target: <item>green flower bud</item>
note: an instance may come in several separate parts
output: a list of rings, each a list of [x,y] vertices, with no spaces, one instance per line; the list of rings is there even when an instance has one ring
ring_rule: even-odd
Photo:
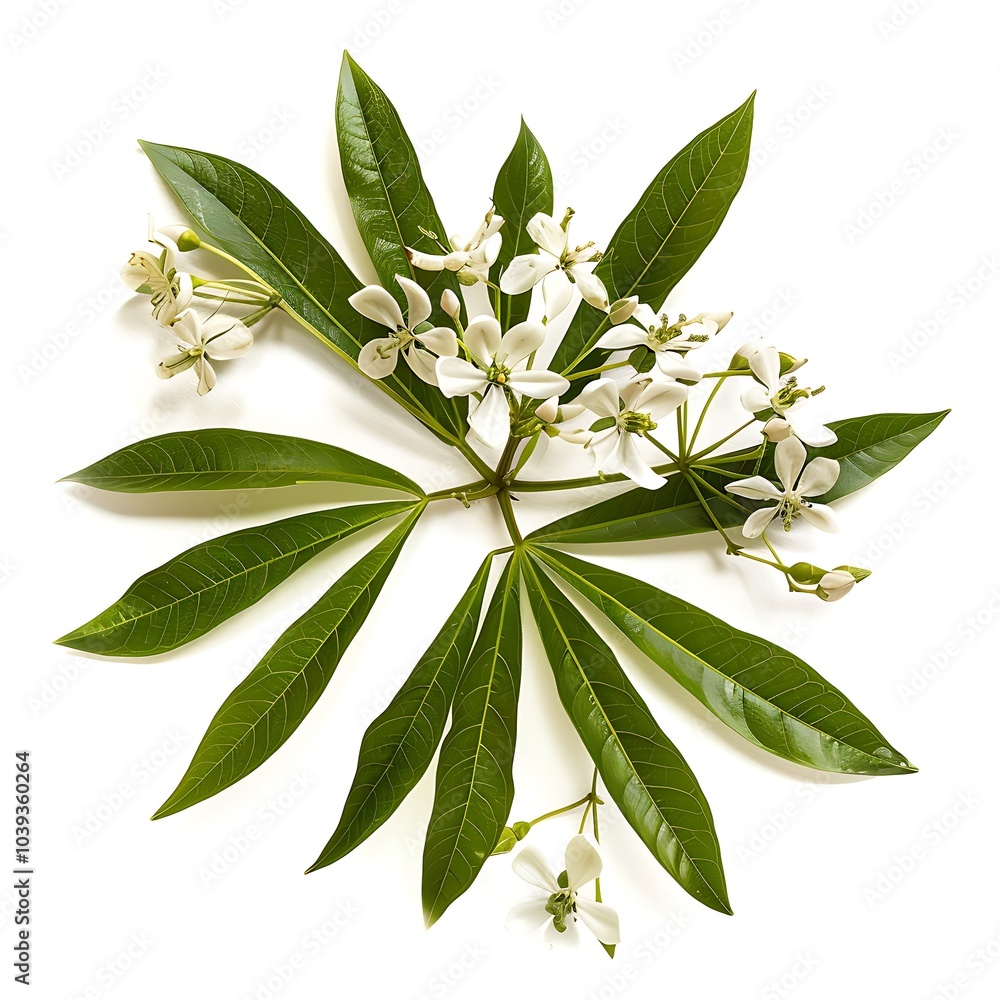
[[[529,823],[522,821],[513,824],[512,830],[517,840],[522,840],[527,835],[531,828]]]
[[[789,568],[791,577],[798,583],[804,585],[817,585],[827,572],[827,571],[809,563],[803,562],[797,562]]]
[[[509,827],[505,827],[502,832],[498,841],[492,852],[493,855],[498,855],[510,852],[516,845],[519,838],[515,834],[513,829]]]

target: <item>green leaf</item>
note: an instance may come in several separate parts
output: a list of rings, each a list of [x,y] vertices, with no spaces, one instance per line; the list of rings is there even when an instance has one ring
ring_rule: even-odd
[[[491,280],[498,285],[502,271],[506,269],[514,257],[538,251],[525,230],[528,221],[539,212],[551,215],[553,211],[553,184],[550,166],[544,151],[522,117],[519,134],[510,153],[500,169],[494,186],[493,199],[497,213],[505,219],[500,252],[491,272]],[[529,312],[531,292],[518,295],[501,294],[499,318],[503,330],[508,330],[513,326],[526,320]]]
[[[452,325],[438,304],[443,290],[460,291],[455,274],[446,270],[435,272],[412,268],[404,248],[408,247],[431,254],[442,253],[438,245],[420,231],[420,226],[447,242],[447,235],[424,181],[416,152],[391,101],[346,51],[342,63],[337,101],[337,133],[344,181],[361,236],[376,268],[381,284],[405,307],[405,297],[394,276],[399,275],[413,279],[428,291],[434,311],[431,320],[435,325]]]
[[[413,508],[413,503],[396,502],[359,505],[299,515],[256,527],[242,529],[193,547],[135,581],[117,602],[89,622],[56,641],[63,645],[94,653],[117,656],[148,656],[168,651],[196,639],[234,615],[253,605],[316,555],[347,536],[385,518]]]
[[[285,307],[354,367],[360,347],[370,339],[385,336],[385,329],[354,311],[347,299],[363,286],[333,247],[276,187],[252,170],[227,158],[194,150],[139,141],[141,146],[173,192],[200,226],[220,248],[246,266],[283,298]],[[439,390],[422,382],[405,364],[399,364],[393,374],[377,384],[446,441],[464,440],[465,428],[457,419],[455,409]]]
[[[689,894],[714,910],[731,915],[717,835],[708,802],[683,756],[660,728],[603,639],[546,576],[527,563],[525,578],[533,612],[557,685],[560,700],[599,771],[609,793],[654,857]]]
[[[182,810],[212,796],[240,780],[267,760],[291,735],[313,707],[327,685],[347,647],[365,621],[424,505],[420,504],[388,536],[339,578],[319,600],[280,636],[249,675],[233,690],[212,720],[177,788],[153,816],[154,820]]]
[[[388,819],[425,773],[440,743],[460,672],[468,658],[474,641],[493,554],[486,558],[469,587],[436,637],[383,713],[370,725],[362,740],[357,769],[339,824],[309,872],[329,865],[343,857],[364,841]]]
[[[610,302],[635,295],[656,309],[692,266],[716,234],[744,178],[749,161],[754,93],[745,103],[691,141],[662,168],[615,233],[594,273],[606,284]],[[564,374],[602,366],[611,352],[603,350],[588,354],[610,325],[607,315],[582,304],[575,314],[549,368]],[[574,379],[571,394],[575,395],[591,378]]]
[[[910,773],[916,770],[842,693],[797,656],[767,641],[736,629],[708,613],[643,582],[552,550],[538,549],[538,554],[553,570],[596,606],[629,640],[730,727],[755,744],[787,760],[818,769],[843,773],[880,775]]]
[[[659,491],[636,488],[549,523],[528,536],[531,541],[550,543],[586,543],[646,540],[713,530],[713,525],[688,482],[675,473]],[[831,446],[810,450],[810,455],[822,455],[841,461],[840,477],[834,487],[817,501],[829,503],[857,491],[894,467],[937,427],[949,411],[924,414],[877,414],[830,423],[839,440]],[[738,497],[742,510],[702,491],[723,527],[739,527],[760,504]],[[725,465],[728,470],[746,477],[755,475],[756,461],[751,460]],[[774,479],[773,445],[768,446],[759,471],[766,478]],[[732,479],[698,470],[718,490]]]
[[[492,599],[469,661],[460,677],[452,710],[451,725],[443,743],[437,770],[435,796],[424,847],[422,896],[426,922],[430,925],[442,915],[450,904],[469,888],[497,844],[510,812],[514,792],[512,770],[516,732],[516,717],[521,668],[521,640],[519,562],[516,552],[507,564]]]
[[[950,410],[924,414],[908,414],[894,413],[878,414],[835,422],[830,425],[839,438],[833,445],[810,450],[810,456],[826,456],[841,462],[840,474],[835,485],[827,494],[816,498],[817,502],[828,503],[861,489],[897,465],[944,420]]]
[[[424,495],[421,489],[407,477],[379,463],[328,444],[288,436],[226,428],[219,428],[163,434],[129,445],[65,479],[110,491],[129,493],[281,487],[310,482],[335,482],[352,483]]]

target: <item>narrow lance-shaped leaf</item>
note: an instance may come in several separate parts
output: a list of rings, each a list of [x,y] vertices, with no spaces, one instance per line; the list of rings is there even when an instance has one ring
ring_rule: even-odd
[[[421,504],[392,532],[338,579],[331,588],[275,641],[262,660],[232,692],[215,715],[178,786],[152,818],[170,815],[215,795],[256,769],[289,738],[320,697],[348,646],[365,621],[392,568],[405,541],[424,508]]]
[[[553,550],[537,549],[546,564],[597,607],[636,646],[729,726],[753,743],[785,759],[817,769],[854,774],[905,774],[916,770],[844,695],[797,656],[763,639],[738,630],[710,614],[645,583]]]
[[[553,183],[550,165],[541,146],[522,118],[519,134],[511,151],[499,172],[494,187],[493,200],[496,211],[506,220],[501,230],[502,241],[499,255],[491,270],[491,280],[498,286],[502,271],[506,269],[515,256],[538,252],[525,229],[529,220],[539,212],[551,215],[553,211]],[[513,326],[526,320],[529,312],[531,292],[518,295],[501,294],[499,317],[502,329],[508,330]]]
[[[512,772],[521,663],[520,579],[519,558],[516,552],[505,567],[465,670],[461,674],[454,701],[450,728],[443,742],[437,770],[435,796],[424,847],[422,892],[424,913],[428,925],[436,921],[453,901],[469,888],[499,840],[510,811],[514,792]]]
[[[714,238],[745,176],[749,158],[754,94],[745,103],[695,138],[663,167],[613,236],[595,272],[605,284],[611,301],[635,295],[656,309]],[[611,353],[603,350],[587,354],[610,327],[607,315],[581,304],[549,367],[565,374],[601,366]],[[590,379],[585,377],[573,381],[571,393],[576,394]]]
[[[464,666],[471,651],[489,576],[492,553],[485,560],[468,588],[436,637],[385,710],[369,727],[362,740],[357,769],[339,824],[310,871],[329,865],[343,857],[364,841],[388,819],[425,773],[441,740],[460,671]]]
[[[153,437],[128,445],[88,467],[64,478],[108,491],[136,493],[285,487],[310,482],[341,482],[402,491],[421,496],[423,491],[407,477],[377,462],[329,444],[281,435],[227,428],[218,428],[171,433]]]
[[[358,228],[383,286],[403,305],[406,301],[395,275],[413,278],[428,291],[434,310],[431,321],[438,325],[452,325],[439,306],[440,295],[446,288],[458,293],[458,281],[452,271],[426,271],[412,267],[404,249],[408,247],[434,255],[442,252],[434,241],[421,232],[421,227],[446,240],[445,230],[423,178],[417,154],[390,99],[346,52],[342,63],[337,101],[337,132],[343,176]]]
[[[245,265],[283,298],[286,307],[343,357],[355,365],[360,346],[372,338],[385,336],[385,329],[354,311],[347,299],[363,286],[335,249],[277,188],[251,169],[222,156],[189,149],[140,141],[140,145],[171,189],[200,226],[220,248]],[[405,364],[400,364],[393,375],[380,381],[378,385],[422,419],[436,434],[452,442],[464,438],[464,426],[456,420],[455,411],[436,388],[424,384]]]
[[[560,700],[599,771],[610,795],[655,858],[689,894],[714,910],[730,914],[720,849],[709,805],[688,763],[661,729],[615,659],[613,652],[588,622],[544,574],[526,562],[525,578],[533,612],[556,682]]]
[[[585,543],[645,540],[708,531],[714,527],[689,483],[679,474],[672,475],[664,487],[654,491],[636,488],[561,518],[533,532],[528,538],[536,542]],[[859,490],[897,465],[942,422],[948,411],[924,414],[878,414],[830,423],[839,440],[830,446],[810,450],[810,454],[834,458],[842,464],[836,486],[816,501],[829,503]],[[739,508],[703,491],[716,517],[724,527],[739,527],[760,504],[738,497]],[[726,470],[746,477],[755,474],[756,460],[724,465]],[[759,472],[766,477],[774,479],[773,445],[768,445]],[[700,473],[719,491],[731,480],[700,469]]]
[[[413,508],[412,501],[357,505],[298,515],[256,527],[241,529],[193,547],[135,581],[117,602],[86,624],[57,640],[62,645],[95,653],[118,656],[147,656],[162,653],[194,640],[262,598],[313,557],[349,535],[383,519]]]

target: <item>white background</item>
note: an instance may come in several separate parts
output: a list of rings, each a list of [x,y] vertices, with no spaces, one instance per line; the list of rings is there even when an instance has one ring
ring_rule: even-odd
[[[998,578],[992,521],[998,229],[996,7],[986,3],[754,0],[673,4],[510,0],[489,17],[481,5],[381,0],[370,7],[256,0],[178,0],[170,5],[18,0],[3,12],[5,139],[0,255],[4,284],[2,596],[6,637],[3,754],[30,748],[34,772],[34,988],[43,998],[496,997],[522,996],[988,998],[1000,987],[995,726]],[[326,696],[280,752],[240,785],[174,818],[147,820],[174,787],[213,711],[284,626],[370,543],[367,536],[339,546],[253,609],[177,653],[141,661],[101,661],[50,644],[115,599],[136,576],[209,535],[293,512],[291,494],[121,498],[54,481],[138,437],[196,426],[235,426],[317,437],[372,455],[436,488],[466,480],[468,470],[289,322],[266,323],[248,357],[221,367],[219,388],[200,400],[189,377],[159,383],[152,368],[167,346],[140,300],[131,300],[115,278],[129,251],[142,248],[148,210],[163,224],[182,218],[135,142],[138,137],[231,155],[261,171],[290,196],[370,279],[337,167],[333,99],[345,46],[389,94],[422,150],[425,173],[449,230],[469,230],[481,214],[523,114],[547,151],[578,236],[603,242],[672,153],[758,89],[753,168],[717,239],[669,299],[672,311],[735,309],[722,353],[761,330],[788,351],[807,356],[825,417],[955,408],[948,420],[901,467],[840,507],[842,534],[803,537],[796,550],[824,562],[861,562],[875,575],[837,606],[787,595],[776,573],[726,560],[712,537],[597,550],[593,554],[793,649],[845,690],[920,770],[917,776],[831,782],[748,747],[636,654],[616,644],[641,691],[700,777],[718,824],[735,917],[700,909],[648,856],[626,824],[607,812],[605,897],[621,912],[624,939],[614,963],[590,939],[558,951],[504,931],[505,912],[528,891],[501,858],[429,933],[419,907],[420,840],[433,793],[429,777],[382,830],[343,863],[303,877],[333,827],[352,777],[358,739],[430,639],[502,527],[493,506],[435,508],[416,531],[370,625],[347,654]],[[590,767],[560,709],[536,637],[526,647],[514,818],[526,819],[580,796]],[[571,820],[541,826],[532,837],[556,859],[573,827]],[[527,527],[559,515],[570,497],[520,504]],[[0,888],[5,981],[10,979],[12,892]],[[317,488],[300,493],[314,509],[354,494]]]

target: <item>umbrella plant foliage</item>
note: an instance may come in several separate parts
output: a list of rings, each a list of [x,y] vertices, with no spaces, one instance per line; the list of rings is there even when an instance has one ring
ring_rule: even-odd
[[[193,806],[244,778],[283,746],[322,694],[430,504],[443,506],[458,521],[473,502],[499,505],[511,544],[488,555],[393,699],[365,733],[341,818],[308,870],[337,862],[379,829],[437,760],[423,860],[423,909],[430,924],[470,887],[489,858],[510,850],[543,818],[578,808],[598,839],[599,790],[615,802],[641,843],[684,890],[713,910],[731,913],[716,827],[699,781],[591,621],[614,628],[718,718],[751,743],[798,765],[846,774],[895,775],[915,769],[851,700],[801,658],[643,581],[640,556],[632,578],[562,548],[710,533],[750,573],[778,570],[796,599],[838,600],[868,575],[859,567],[786,563],[777,550],[784,532],[833,528],[831,504],[879,479],[934,430],[946,413],[871,415],[818,424],[796,357],[760,340],[739,346],[728,363],[710,372],[699,359],[730,317],[728,312],[666,315],[663,303],[718,231],[746,174],[754,95],[670,158],[601,247],[576,237],[572,208],[554,205],[551,169],[539,141],[524,122],[494,182],[492,200],[460,235],[449,236],[391,100],[345,55],[335,111],[344,184],[379,283],[364,287],[334,247],[285,195],[248,167],[208,152],[142,142],[144,151],[190,217],[190,226],[150,233],[151,250],[133,253],[122,276],[152,303],[153,319],[177,339],[176,351],[157,370],[165,379],[192,368],[201,394],[216,385],[215,363],[235,359],[251,346],[257,324],[281,311],[401,405],[400,420],[414,420],[460,453],[469,469],[467,480],[432,494],[403,474],[332,443],[220,427],[167,434],[129,445],[66,479],[123,493],[276,488],[323,481],[372,489],[371,502],[297,514],[200,543],[136,580],[114,604],[57,641],[104,656],[147,656],[175,650],[245,610],[349,534],[381,532],[381,538],[281,635],[218,709],[181,779],[155,819]],[[523,628],[537,628],[560,702],[594,767],[594,782],[582,799],[530,822],[511,820],[521,672]],[[578,837],[558,878],[526,850],[514,867],[550,895],[536,911],[560,933],[581,914],[611,953],[617,940],[617,918],[601,899],[599,857]],[[573,489],[576,510],[524,537],[514,511],[537,492]],[[704,414],[730,390],[743,402],[743,419],[728,433],[708,443]],[[545,475],[549,459],[575,453],[593,463],[588,475],[562,480]],[[200,246],[238,277],[209,277],[188,271],[184,256]],[[624,491],[595,503],[586,490],[619,481]]]

